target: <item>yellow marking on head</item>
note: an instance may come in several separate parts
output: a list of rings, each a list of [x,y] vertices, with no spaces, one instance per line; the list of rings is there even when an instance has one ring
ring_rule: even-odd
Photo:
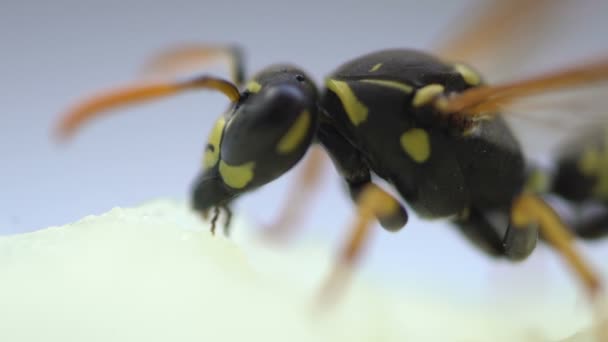
[[[378,70],[382,67],[383,64],[382,63],[378,63],[374,65],[369,71],[370,72],[374,72]]]
[[[404,92],[405,93],[409,94],[413,92],[413,87],[409,85],[405,84],[395,81],[386,80],[372,79],[363,79],[359,81],[361,82],[368,83],[386,87],[388,87],[400,90]]]
[[[306,136],[309,131],[310,126],[311,122],[311,115],[307,110],[303,110],[299,115],[297,119],[284,136],[280,139],[276,149],[278,154],[288,154],[294,151],[302,142]]]
[[[430,141],[428,133],[423,129],[418,128],[410,129],[401,135],[400,140],[401,146],[406,153],[415,161],[419,163],[424,163],[430,156],[431,150],[430,145]]]
[[[479,85],[481,82],[481,78],[479,74],[469,67],[463,64],[454,64],[454,67],[455,71],[459,73],[467,84],[473,86]]]
[[[216,122],[208,138],[208,145],[212,146],[212,150],[206,147],[204,154],[204,158],[203,165],[205,169],[210,168],[216,165],[219,159],[220,153],[220,144],[224,129],[225,125],[225,119],[222,115]]]
[[[417,90],[414,96],[412,103],[414,107],[419,107],[427,104],[435,98],[444,91],[444,86],[439,84],[429,84]]]
[[[252,93],[256,93],[260,91],[261,87],[262,87],[261,84],[254,80],[253,80],[249,82],[248,83],[246,86],[246,90],[247,90]]]
[[[219,172],[225,184],[235,189],[241,189],[248,185],[254,177],[254,172],[255,162],[250,162],[242,164],[237,166],[233,166],[226,163],[221,159],[219,162]]]
[[[353,125],[357,126],[363,122],[366,121],[368,113],[368,108],[358,100],[350,87],[346,82],[331,79],[327,79],[326,84],[327,88],[336,94],[340,100],[349,118]]]

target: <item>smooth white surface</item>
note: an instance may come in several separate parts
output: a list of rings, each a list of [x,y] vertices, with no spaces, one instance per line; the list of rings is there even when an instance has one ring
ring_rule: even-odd
[[[311,341],[541,341],[564,338],[587,326],[589,317],[578,293],[560,285],[535,297],[512,290],[493,291],[502,295],[501,300],[492,300],[480,293],[474,296],[452,288],[451,295],[419,285],[389,286],[390,278],[379,279],[360,274],[337,308],[322,315],[311,306],[313,296],[331,261],[331,253],[317,247],[274,250],[259,245],[243,234],[249,227],[237,217],[235,226],[237,242],[209,235],[208,228],[182,204],[168,201],[155,201],[133,209],[116,209],[97,217],[91,216],[70,225],[17,236],[0,238],[0,340],[15,342],[38,341]]]

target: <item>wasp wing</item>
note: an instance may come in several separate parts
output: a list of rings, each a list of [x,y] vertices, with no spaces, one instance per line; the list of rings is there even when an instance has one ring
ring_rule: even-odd
[[[519,67],[522,60],[527,60],[528,56],[539,50],[541,44],[549,41],[548,37],[559,26],[560,18],[558,14],[568,2],[564,0],[494,0],[474,3],[463,10],[444,31],[450,33],[439,37],[435,53],[446,60],[463,62],[472,66],[484,74],[494,79],[503,75],[510,75]]]
[[[558,70],[512,82],[508,82],[471,88],[463,92],[438,98],[435,103],[436,107],[455,122],[473,122],[501,115],[509,120],[516,135],[530,147],[525,147],[529,154],[537,155],[546,151],[545,147],[550,147],[574,130],[580,130],[590,126],[608,125],[608,111],[602,112],[602,104],[608,96],[608,58],[576,66],[563,68]]]
[[[162,50],[154,55],[144,66],[142,70],[143,77],[147,77],[165,79],[173,79],[179,75],[190,75],[198,73],[202,70],[208,73],[208,69],[218,64],[227,65],[229,68],[232,81],[238,86],[242,84],[245,76],[244,63],[244,55],[241,48],[237,46],[227,45],[209,45],[193,43],[179,45]]]
[[[483,86],[450,98],[445,112],[458,112],[470,119],[480,118],[495,113],[501,113],[521,142],[527,155],[533,157],[543,156],[575,131],[585,130],[590,126],[605,125],[608,120],[608,112],[605,108],[608,88],[598,84],[606,80],[606,60],[575,67],[570,67],[536,77],[523,77],[517,82],[500,82],[490,86]],[[568,31],[561,26],[568,22],[582,22],[576,11],[582,7],[596,6],[589,1],[571,2],[563,0],[496,0],[475,3],[461,12],[448,31],[456,33],[446,35],[436,50],[438,55],[447,60],[460,61],[472,66],[483,74],[486,80],[514,79],[514,75],[524,75],[530,71],[525,65],[543,52],[543,48],[558,43],[562,35],[568,37]]]

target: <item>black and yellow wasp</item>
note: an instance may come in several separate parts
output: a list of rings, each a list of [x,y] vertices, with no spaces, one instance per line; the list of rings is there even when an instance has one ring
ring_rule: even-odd
[[[357,206],[357,218],[350,236],[340,256],[340,265],[352,265],[359,254],[372,222],[377,218],[383,227],[392,231],[402,228],[409,218],[401,199],[417,214],[426,218],[449,218],[460,232],[486,253],[515,261],[527,258],[535,247],[539,232],[564,256],[592,294],[600,288],[600,280],[574,249],[570,234],[583,235],[592,230],[595,237],[608,233],[607,210],[595,221],[583,222],[569,229],[540,195],[552,194],[576,201],[594,199],[606,204],[608,173],[606,135],[601,135],[598,143],[575,145],[558,161],[553,183],[540,194],[527,187],[528,164],[519,142],[500,113],[512,103],[534,95],[608,81],[608,59],[568,68],[514,82],[488,85],[473,68],[461,62],[481,44],[504,42],[509,27],[514,25],[520,11],[530,14],[542,10],[542,1],[504,1],[483,16],[484,20],[491,20],[493,29],[481,36],[467,31],[447,48],[434,55],[408,49],[391,49],[367,54],[348,61],[326,77],[324,87],[320,90],[304,71],[294,65],[280,64],[265,68],[245,83],[241,52],[235,48],[196,46],[168,51],[157,58],[153,64],[179,64],[181,60],[198,56],[202,60],[223,58],[232,64],[233,82],[207,75],[197,76],[185,81],[142,82],[94,96],[76,105],[59,124],[60,134],[70,135],[86,121],[110,110],[195,89],[215,89],[226,95],[232,101],[227,111],[218,118],[210,133],[204,154],[204,169],[195,182],[192,198],[193,209],[205,215],[211,210],[228,209],[231,202],[244,193],[260,187],[278,178],[299,162],[312,145],[321,145],[345,181]],[[385,180],[399,193],[399,200],[373,183],[373,174]],[[309,159],[308,178],[302,179],[302,187],[309,186],[320,156],[316,153]],[[327,284],[328,292],[341,282],[343,272],[335,271]]]

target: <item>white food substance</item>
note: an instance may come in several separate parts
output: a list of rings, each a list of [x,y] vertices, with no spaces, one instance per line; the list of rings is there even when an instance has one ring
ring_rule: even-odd
[[[358,276],[338,306],[329,312],[317,312],[313,304],[315,291],[331,265],[332,251],[310,248],[273,249],[255,244],[253,239],[239,239],[235,242],[220,236],[211,236],[206,225],[183,204],[169,201],[156,201],[131,209],[116,208],[100,216],[89,216],[73,224],[21,235],[0,238],[0,341],[89,341],[266,341],[542,341],[570,336],[589,326],[589,315],[584,306],[566,302],[561,313],[551,308],[513,307],[474,303],[468,306],[467,300],[450,298],[422,289],[388,290]],[[553,332],[523,323],[520,317],[532,312],[547,319],[544,326],[555,327]],[[237,216],[234,221],[235,231],[253,231]],[[592,341],[590,333],[580,333],[573,341]]]

